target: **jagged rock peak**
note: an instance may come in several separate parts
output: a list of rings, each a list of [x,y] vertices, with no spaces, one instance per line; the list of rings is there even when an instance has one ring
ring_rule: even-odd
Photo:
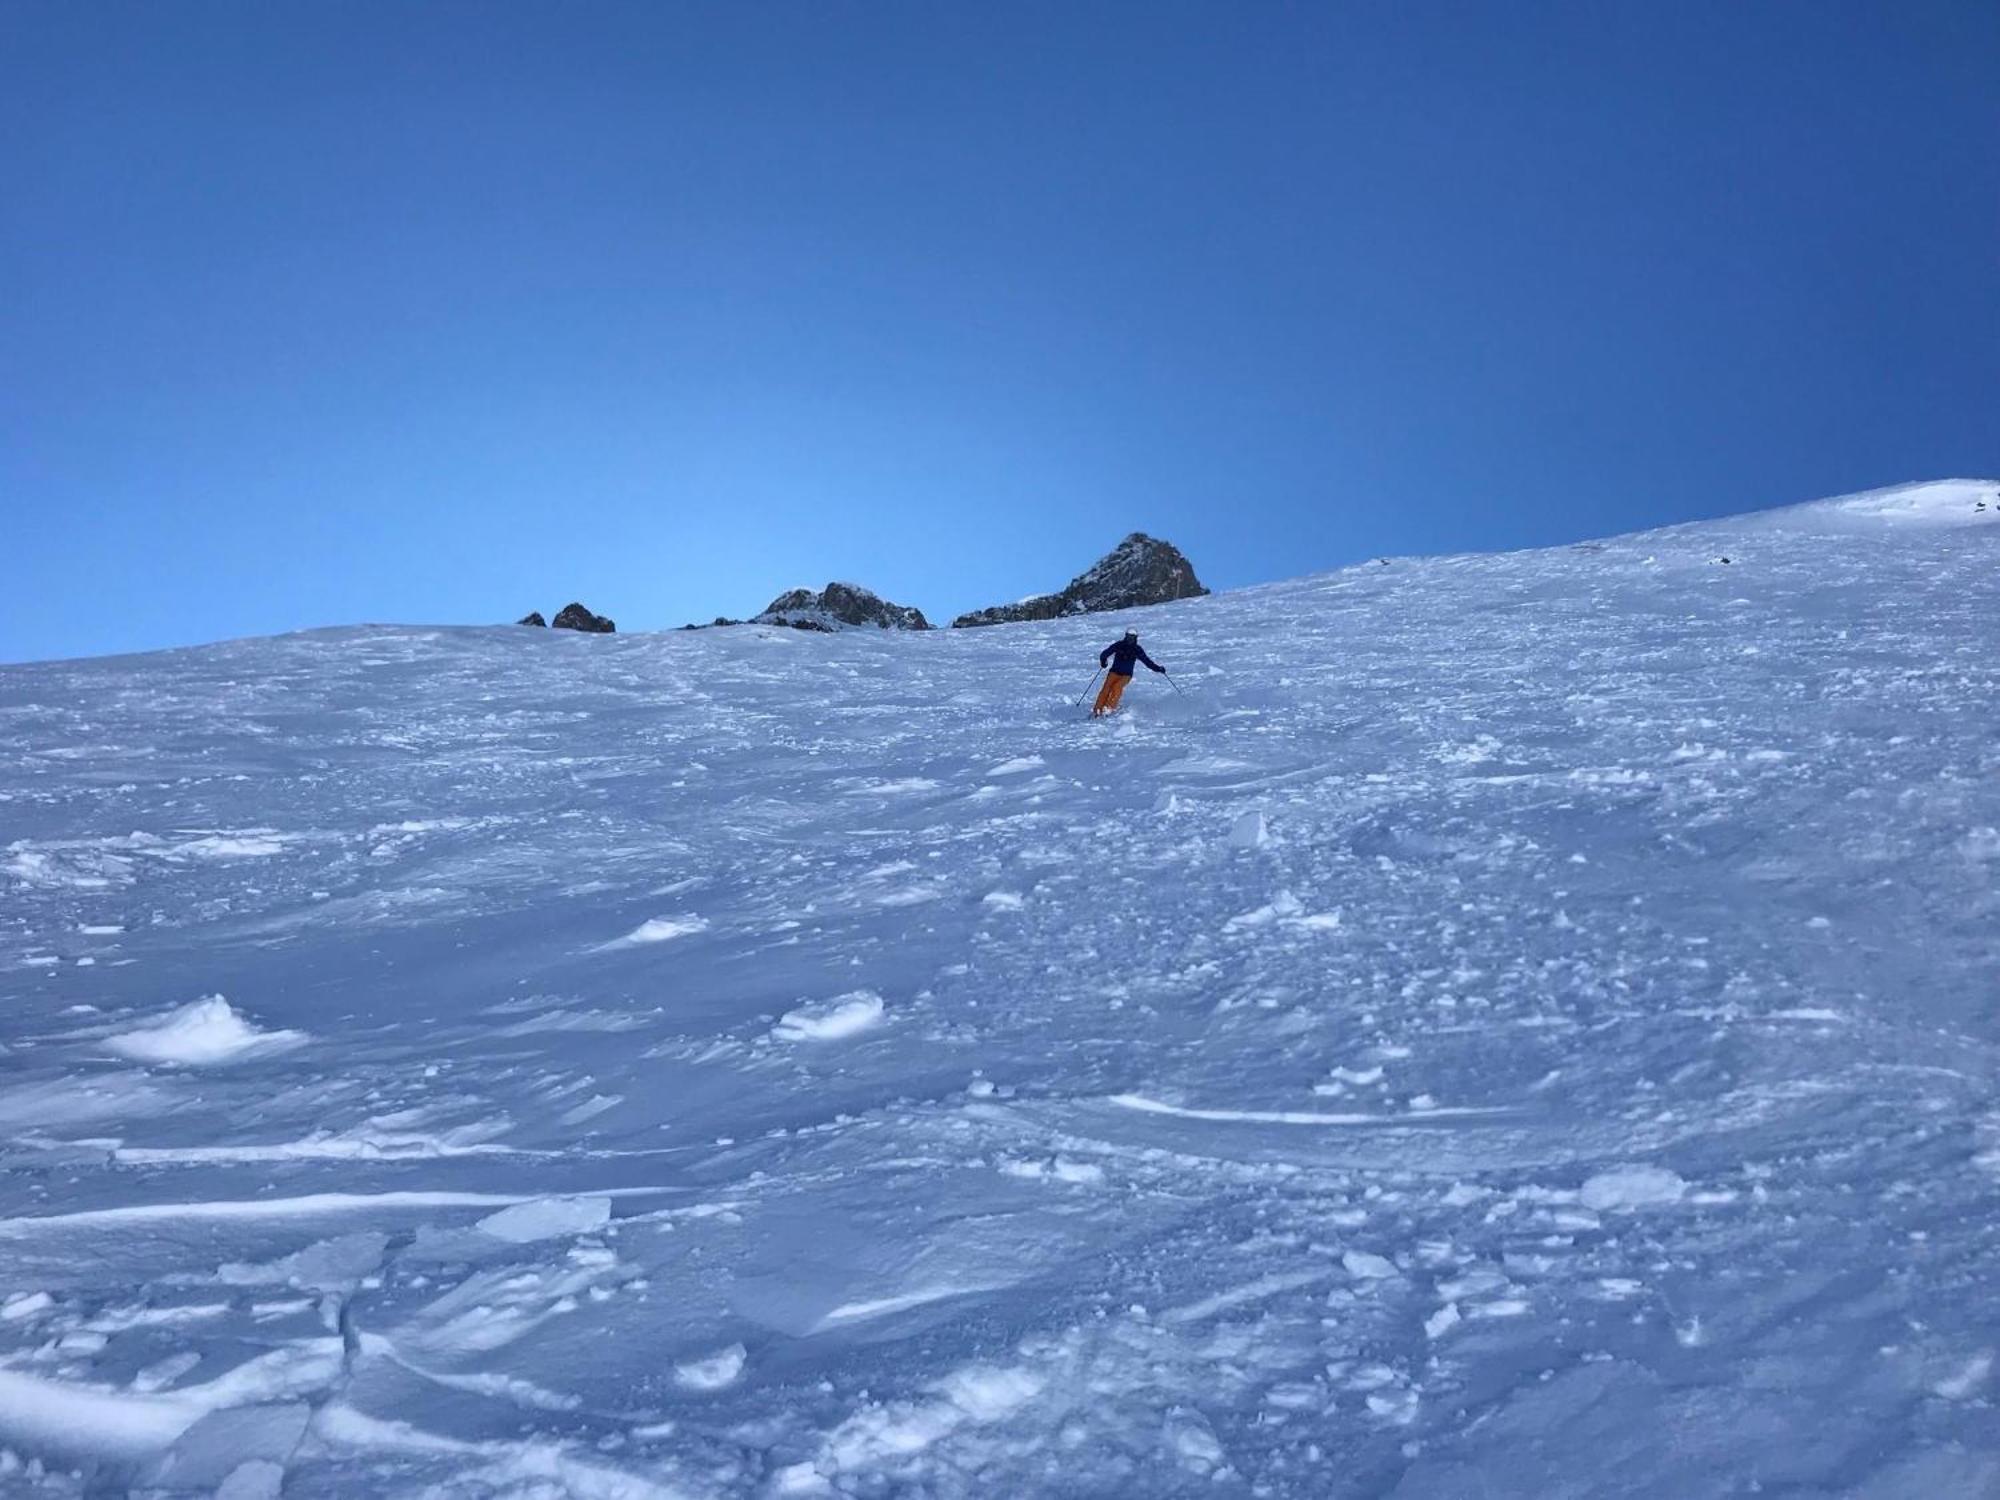
[[[831,630],[872,627],[886,629],[926,630],[931,627],[919,608],[895,604],[858,585],[834,582],[818,593],[802,587],[780,595],[752,623],[785,625],[808,630]]]
[[[527,615],[518,621],[518,625],[547,628],[547,621],[539,611],[532,611]]]
[[[954,627],[969,627],[1122,609],[1205,595],[1210,591],[1200,583],[1188,559],[1170,543],[1136,531],[1058,593],[1035,596],[1015,604],[996,606],[967,613],[953,620]]]
[[[1079,602],[1082,608],[1070,612],[1093,612],[1154,604],[1205,595],[1210,591],[1200,583],[1189,560],[1171,543],[1135,531],[1079,578],[1073,580],[1063,594]]]
[[[615,624],[610,618],[595,614],[580,603],[572,602],[564,607],[553,620],[553,627],[592,633],[615,633]]]

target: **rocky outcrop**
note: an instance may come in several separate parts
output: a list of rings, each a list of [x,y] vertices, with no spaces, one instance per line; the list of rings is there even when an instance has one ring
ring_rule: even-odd
[[[555,617],[552,627],[592,633],[615,633],[615,624],[610,618],[595,614],[580,603],[572,602],[563,608]]]
[[[539,611],[532,611],[516,623],[520,625],[546,628],[547,622]]]
[[[1188,559],[1169,542],[1135,532],[1058,593],[1036,596],[1014,604],[996,606],[963,614],[953,621],[954,629],[1020,621],[1053,619],[1078,614],[1116,610],[1205,595],[1210,591],[1199,582]]]
[[[829,631],[858,628],[925,630],[931,628],[921,611],[913,607],[894,604],[857,585],[835,582],[816,593],[808,589],[796,589],[779,596],[752,623],[784,625],[802,629]]]

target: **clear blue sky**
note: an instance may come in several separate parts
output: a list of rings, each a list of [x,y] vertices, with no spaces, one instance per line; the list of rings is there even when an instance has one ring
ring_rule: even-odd
[[[851,578],[939,616],[1059,585],[1135,527],[1178,541],[1216,588],[1290,576],[1380,554],[1534,545],[1923,477],[2000,472],[2000,5],[1969,3],[1090,3],[142,3],[0,0],[0,660],[92,653],[352,621],[487,622],[580,599],[634,629],[755,611],[786,586]]]

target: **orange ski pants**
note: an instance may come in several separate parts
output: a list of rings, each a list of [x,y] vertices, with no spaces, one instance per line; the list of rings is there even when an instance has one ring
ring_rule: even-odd
[[[1130,674],[1108,673],[1092,709],[1093,717],[1116,711],[1123,693],[1132,680]]]

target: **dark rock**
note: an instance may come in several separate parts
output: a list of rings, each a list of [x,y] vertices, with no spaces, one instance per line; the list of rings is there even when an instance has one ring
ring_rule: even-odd
[[[546,628],[547,622],[539,611],[531,611],[528,615],[517,622],[519,625]]]
[[[1122,609],[1205,595],[1210,591],[1199,582],[1188,559],[1170,543],[1134,532],[1103,558],[1058,593],[1033,597],[1015,604],[997,606],[970,612],[952,621],[955,628],[1030,620],[1045,620],[1080,614]]]
[[[592,633],[614,633],[616,624],[609,618],[595,614],[579,603],[573,602],[563,608],[554,619],[552,627]]]
[[[831,583],[818,593],[802,588],[782,594],[754,619],[754,623],[786,625],[809,630],[831,631],[846,628],[867,628],[923,630],[932,628],[919,609],[893,604],[868,590],[852,584]]]

